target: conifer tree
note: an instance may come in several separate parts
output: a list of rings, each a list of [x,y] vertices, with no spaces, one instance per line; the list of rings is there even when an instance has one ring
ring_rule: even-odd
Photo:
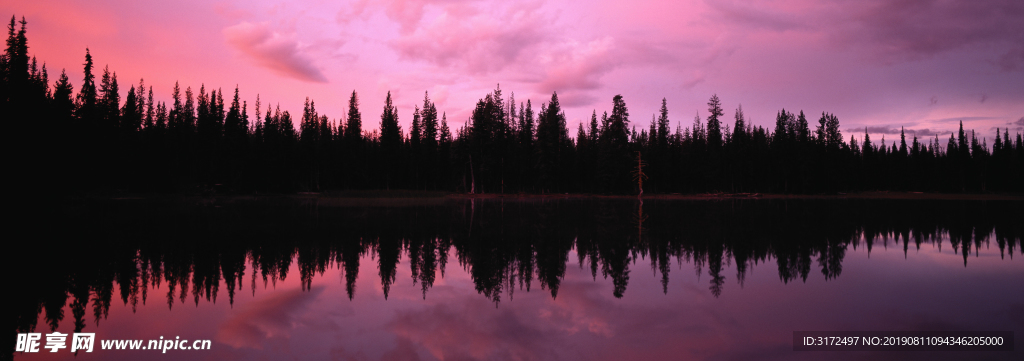
[[[353,91],[349,101],[347,123],[345,127],[345,139],[348,144],[355,145],[361,143],[362,134],[361,123],[361,114],[358,109],[359,105],[357,93]]]
[[[224,124],[225,118],[225,111],[223,95],[223,89],[217,88],[215,97],[211,96],[211,103],[213,104],[213,108],[211,112],[214,122],[214,130],[215,144],[219,147],[220,144],[223,137]]]
[[[390,90],[387,95],[381,118],[380,128],[381,132],[381,147],[387,151],[397,152],[401,144],[402,139],[400,126],[398,123],[398,117],[397,110],[392,101]]]
[[[452,135],[448,126],[446,119],[446,113],[443,113],[442,118],[439,136],[439,145],[444,146],[450,146],[453,140]]]
[[[613,105],[612,114],[608,117],[609,125],[608,133],[611,146],[618,149],[625,149],[628,144],[629,114],[625,103],[621,95],[616,95],[613,99]]]
[[[564,148],[569,141],[568,132],[565,121],[565,115],[561,108],[556,92],[553,92],[550,102],[542,105],[542,109],[538,121],[537,129],[538,179],[541,189],[551,191],[560,189],[558,182],[562,177],[560,166],[565,159]]]
[[[196,113],[196,130],[198,138],[200,142],[200,150],[201,156],[205,158],[209,156],[212,149],[214,128],[214,120],[212,115],[213,107],[210,97],[215,97],[215,94],[206,94],[205,85],[201,84],[198,96],[196,99],[197,106]]]
[[[662,150],[667,148],[670,123],[668,115],[667,103],[667,99],[663,98],[657,122],[657,136],[656,136],[658,148]],[[593,123],[596,123],[596,112],[593,116]]]
[[[68,78],[66,72],[62,71],[61,76],[55,84],[52,100],[52,106],[54,110],[55,116],[58,121],[55,125],[60,131],[65,132],[69,131],[72,126],[71,120],[74,110],[74,102],[72,98],[73,91],[73,87]]]
[[[136,108],[138,111],[140,118],[140,129],[144,129],[147,125],[145,116],[146,112],[146,99],[144,79],[140,78],[139,86],[136,89]]]
[[[111,74],[109,67],[105,67],[102,79],[100,91],[101,98],[99,103],[102,120],[102,128],[108,137],[115,133],[119,123],[119,112],[120,96],[116,77],[116,73]]]
[[[185,93],[185,101],[183,109],[180,115],[182,124],[184,126],[185,134],[192,134],[196,128],[196,108],[193,94],[191,87],[187,87]]]
[[[809,124],[803,111],[801,110],[796,120],[796,140],[801,144],[806,144],[810,141],[809,136]]]
[[[172,105],[168,115],[168,121],[167,125],[169,130],[176,133],[184,127],[182,123],[182,115],[184,112],[183,104],[181,100],[181,95],[179,83],[176,81],[175,85],[172,91]]]
[[[789,113],[783,109],[777,114],[774,131],[772,137],[772,147],[775,148],[781,149],[781,147],[787,144],[790,139],[788,135],[790,130],[789,123],[792,118],[792,113]]]
[[[826,115],[826,129],[827,143],[830,148],[834,149],[838,149],[842,143],[843,138],[840,129],[838,117],[830,113]]]
[[[380,146],[382,158],[381,167],[384,167],[384,188],[389,189],[396,182],[394,170],[402,168],[398,161],[399,154],[402,144],[402,132],[398,120],[399,119],[396,107],[393,104],[391,95],[389,90],[386,98],[384,107],[381,115],[380,130]]]
[[[20,30],[16,31],[16,19],[13,14],[8,29],[7,49],[2,56],[3,60],[0,76],[0,98],[0,111],[13,112],[14,118],[22,118],[25,114],[29,94],[26,93],[30,85],[30,71],[26,31],[26,22],[24,16],[20,22]],[[15,128],[22,125],[14,124]]]
[[[708,106],[709,115],[707,119],[707,136],[709,149],[716,150],[720,148],[722,144],[722,134],[720,117],[724,114],[720,101],[716,93],[709,99]]]
[[[413,119],[411,127],[410,136],[410,143],[411,149],[414,154],[419,152],[422,139],[422,131],[421,116],[419,106],[415,104],[414,108]]]
[[[900,138],[901,139],[898,152],[899,152],[900,156],[905,158],[908,154],[908,151],[906,142],[905,133],[903,128],[901,125],[901,129]]]
[[[136,133],[141,129],[142,123],[142,115],[139,106],[138,96],[136,94],[136,90],[134,86],[132,86],[127,94],[125,102],[121,110],[120,126],[122,135],[125,136],[129,136]]]
[[[320,134],[319,125],[319,117],[315,109],[315,103],[307,97],[305,100],[303,113],[300,125],[300,142],[311,151],[312,147],[317,143]]]
[[[224,120],[224,136],[228,145],[232,149],[238,150],[244,143],[248,130],[247,120],[243,118],[238,87],[236,86],[232,100]]]
[[[151,127],[155,125],[154,100],[153,89],[151,85],[148,90],[148,96],[146,100],[145,119],[145,127],[147,128]]]
[[[535,138],[535,134],[534,113],[533,113],[531,101],[528,99],[524,107],[521,103],[519,121],[520,121],[519,130],[520,131],[519,140],[521,147],[529,154],[532,149],[533,141]]]
[[[746,123],[744,114],[742,109],[742,105],[739,105],[736,110],[734,118],[735,122],[733,132],[733,141],[739,144],[744,144],[747,138],[746,129]]]
[[[960,121],[959,128],[959,132],[957,140],[958,157],[962,159],[968,159],[970,156],[970,149],[968,145],[968,140],[963,127],[963,123],[964,122]]]
[[[428,151],[435,150],[437,146],[438,126],[437,111],[434,103],[430,101],[429,94],[425,92],[422,111],[421,110],[422,127],[423,131],[422,136],[424,145]]]
[[[862,150],[865,159],[867,159],[873,155],[875,149],[871,142],[869,134],[865,127],[865,132]]]

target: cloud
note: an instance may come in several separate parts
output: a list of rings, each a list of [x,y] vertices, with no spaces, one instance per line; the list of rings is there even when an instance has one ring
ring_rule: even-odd
[[[809,24],[801,19],[796,15],[776,10],[762,9],[753,4],[744,2],[740,3],[732,1],[714,1],[706,0],[705,3],[725,19],[747,26],[757,28],[763,28],[775,31],[803,30],[808,29]]]
[[[250,57],[259,65],[269,69],[281,75],[304,81],[326,83],[326,78],[307,55],[303,53],[297,41],[283,36],[271,30],[268,23],[255,24],[247,22],[243,22],[224,29],[223,33],[227,42],[246,55]]]
[[[1014,127],[1011,129],[1020,130],[1024,130],[1024,117],[1021,117],[1021,118],[1014,122],[1010,123],[1008,123],[1008,125],[1012,125]]]
[[[467,7],[453,5],[443,9],[441,14],[422,26],[414,29],[404,30],[404,34],[393,40],[390,44],[402,58],[424,61],[443,68],[454,68],[478,75],[493,73],[522,60],[527,50],[545,40],[543,17],[526,10],[509,9],[498,13],[481,12],[467,9]],[[398,19],[403,28],[409,24],[407,17],[415,17],[418,25],[421,14],[414,15],[404,15]]]
[[[268,298],[244,305],[230,318],[221,325],[216,337],[217,341],[227,344],[236,348],[247,347],[261,350],[267,339],[277,336],[290,334],[294,320],[306,307],[310,301],[314,300],[324,289],[316,286],[308,292],[297,289],[289,291],[276,291]]]
[[[385,0],[381,1],[359,0],[347,6],[336,14],[336,20],[340,23],[346,24],[358,18],[366,19],[369,14],[368,9],[372,8],[383,11],[387,18],[398,24],[401,32],[407,34],[417,29],[427,10],[427,5],[440,6],[474,2],[474,0]]]
[[[622,60],[611,55],[615,47],[615,39],[608,37],[584,43],[572,42],[565,43],[558,49],[547,54],[543,60],[546,65],[547,71],[543,81],[537,84],[541,91],[553,91],[575,89],[589,90],[598,88],[602,85],[599,81],[600,76],[608,72],[620,64]]]
[[[563,107],[589,106],[607,94],[598,94],[605,85],[607,76],[624,68],[632,69],[659,64],[679,65],[674,62],[681,48],[692,49],[700,44],[681,44],[677,40],[666,41],[656,36],[621,36],[607,30],[596,33],[587,30],[587,23],[579,23],[578,16],[600,16],[586,13],[566,13],[562,8],[565,4],[533,1],[522,3],[497,3],[472,0],[390,0],[366,3],[360,0],[349,10],[343,10],[337,14],[337,22],[347,24],[356,19],[371,21],[376,17],[383,18],[398,30],[394,37],[382,40],[397,54],[400,61],[418,63],[426,66],[412,68],[431,72],[433,85],[457,86],[460,90],[477,89],[497,83],[514,85],[520,98],[546,99],[556,90]],[[701,52],[701,57],[716,56],[723,51]],[[704,81],[702,76],[690,79],[689,86]]]
[[[859,2],[859,7],[842,9],[849,17],[846,27],[851,28],[832,32],[832,36],[846,40],[875,44],[884,51],[912,58],[931,55],[972,45],[1005,43],[1014,48],[1024,48],[1024,22],[1019,21],[1024,15],[1024,3],[1016,0],[1003,0],[987,1],[984,7],[970,2],[921,0],[899,1],[876,0]]]
[[[872,134],[888,134],[897,135],[901,133],[901,128],[886,125],[879,126],[869,126],[861,128],[850,128],[845,130],[849,134],[862,134],[865,132]],[[947,134],[949,131],[935,130],[928,128],[902,128],[908,138],[915,135],[919,137],[929,136],[933,136],[937,134]]]
[[[847,131],[852,133],[856,132],[861,131],[868,133],[894,134],[899,134],[900,130],[889,126],[866,126],[868,127],[853,129],[847,129]]]
[[[569,107],[589,104],[599,98],[590,93],[603,87],[602,77],[625,65],[636,67],[659,62],[667,63],[675,57],[672,50],[635,41],[621,41],[611,36],[585,36],[582,40],[569,35],[560,23],[556,12],[554,16],[539,9],[543,4],[515,4],[508,6],[485,6],[469,1],[436,1],[409,0],[391,2],[384,10],[389,18],[399,23],[402,29],[398,37],[389,42],[402,59],[420,61],[448,71],[453,71],[479,78],[515,81],[532,85],[534,93],[545,97],[557,90],[562,104]],[[398,12],[391,9],[396,3],[413,4],[412,8]],[[423,7],[429,4],[437,7],[426,16]]]
[[[919,137],[929,136],[933,136],[941,134],[945,134],[949,132],[947,131],[934,130],[929,128],[920,128],[918,129],[906,129],[906,134],[912,134]]]
[[[388,2],[385,8],[386,15],[391,19],[399,23],[402,32],[409,32],[417,27],[423,15],[425,6],[432,1],[428,0],[393,0]]]
[[[624,41],[608,36],[585,42],[581,42],[569,40],[555,46],[550,47],[542,54],[538,68],[543,70],[542,76],[535,86],[538,92],[544,94],[557,91],[562,106],[572,107],[590,104],[599,99],[591,93],[604,87],[603,77],[623,67],[638,67],[669,63],[676,57],[658,46],[643,43]],[[684,83],[684,86],[692,86],[704,80],[703,74],[696,74]]]
[[[624,66],[640,66],[662,62],[672,57],[657,48],[644,44],[624,43],[608,36],[587,42],[567,41],[552,47],[542,54],[538,68],[543,70],[541,77],[535,83],[535,90],[540,94],[548,94],[558,92],[560,104],[564,107],[577,107],[595,103],[602,98],[593,94],[604,86],[602,77]],[[698,83],[704,79],[699,77]]]
[[[1000,55],[989,61],[1007,72],[1024,68],[1024,21],[1024,3],[1017,0],[999,0],[987,1],[984,6],[962,1],[909,0],[902,1],[872,0],[853,2],[839,0],[827,1],[794,0],[782,3],[774,2],[761,5],[756,2],[739,4],[719,1],[707,1],[708,6],[721,18],[732,23],[731,29],[748,33],[754,30],[766,30],[774,32],[798,32],[819,36],[829,44],[864,46],[872,51],[873,55],[887,62],[915,60],[932,56],[945,52],[973,46],[992,46]]]
[[[366,9],[369,4],[370,0],[359,0],[354,3],[343,7],[336,15],[336,21],[342,24],[347,24],[356,19],[364,16],[366,12]]]
[[[941,123],[952,122],[957,123],[963,121],[988,120],[998,119],[996,117],[984,116],[975,116],[973,117],[953,117],[930,120],[926,122],[932,122]]]

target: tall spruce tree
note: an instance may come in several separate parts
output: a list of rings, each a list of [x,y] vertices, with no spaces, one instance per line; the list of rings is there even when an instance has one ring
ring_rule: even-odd
[[[668,115],[667,103],[667,99],[663,98],[657,122],[657,137],[656,135],[658,150],[663,150],[667,148],[670,123]],[[596,124],[596,112],[593,116]]]
[[[565,115],[561,108],[556,92],[553,92],[550,103],[542,105],[542,110],[538,121],[537,132],[538,179],[541,190],[554,191],[560,190],[563,186],[559,181],[563,178],[562,172],[567,170],[561,167],[567,156],[565,149],[569,141],[568,131],[566,127]]]
[[[742,105],[739,105],[735,111],[734,120],[734,128],[732,134],[733,141],[739,144],[744,144],[747,138],[746,129],[747,125],[746,124],[745,116],[742,109]]]
[[[350,144],[357,144],[361,142],[362,135],[361,120],[361,114],[359,110],[359,104],[357,94],[353,89],[353,91],[348,104],[348,110],[347,123],[345,129],[345,133],[344,137],[346,142]]]
[[[429,151],[436,149],[437,145],[438,127],[437,111],[434,103],[430,101],[429,95],[426,91],[424,94],[423,107],[421,112],[422,126],[423,131],[422,135],[424,147]]]
[[[722,144],[722,133],[720,116],[724,115],[720,100],[715,93],[709,100],[708,105],[708,109],[709,115],[707,119],[707,136],[709,149],[716,150],[720,148]]]
[[[410,138],[409,138],[411,150],[414,154],[419,152],[422,140],[422,134],[421,113],[418,105],[414,105],[414,110],[412,123],[410,133]]]
[[[399,163],[399,157],[402,144],[402,133],[401,128],[398,122],[399,118],[396,107],[393,104],[391,95],[389,90],[386,98],[384,107],[381,115],[380,130],[380,146],[382,158],[382,162],[380,166],[384,167],[384,180],[385,188],[390,189],[396,182],[396,169],[403,169]]]

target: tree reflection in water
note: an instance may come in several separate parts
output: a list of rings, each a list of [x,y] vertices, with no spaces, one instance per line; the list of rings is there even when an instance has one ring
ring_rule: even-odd
[[[55,330],[65,317],[64,307],[70,299],[76,333],[85,328],[90,307],[95,325],[107,316],[117,283],[118,298],[133,309],[147,302],[149,288],[167,284],[166,302],[169,308],[185,300],[215,302],[224,289],[231,304],[247,280],[253,293],[286,278],[292,261],[297,261],[303,291],[311,289],[313,276],[335,267],[341,270],[349,299],[356,296],[359,261],[369,254],[375,259],[386,299],[402,257],[409,257],[412,277],[426,298],[438,274],[443,277],[451,253],[471,277],[477,291],[498,305],[503,296],[512,297],[516,289],[529,291],[535,282],[556,297],[573,249],[580,267],[588,267],[593,277],[612,278],[614,297],[622,297],[627,289],[631,268],[644,261],[660,274],[663,292],[668,293],[670,262],[690,263],[698,274],[706,270],[710,277],[709,291],[717,298],[728,285],[722,264],[735,264],[737,284],[742,285],[750,267],[775,260],[781,282],[806,281],[813,267],[828,280],[840,277],[847,248],[888,246],[891,239],[905,254],[926,244],[949,242],[968,264],[971,254],[994,241],[1002,258],[1021,254],[1022,214],[1020,202],[1004,201],[800,200],[641,201],[621,199],[495,200],[448,200],[363,202],[282,197],[262,199],[92,201],[58,207],[54,215],[39,218],[37,239],[15,264],[14,270],[32,270],[11,278],[18,295],[9,306],[13,323],[8,329],[23,333],[35,329],[39,313],[44,314],[48,329]]]

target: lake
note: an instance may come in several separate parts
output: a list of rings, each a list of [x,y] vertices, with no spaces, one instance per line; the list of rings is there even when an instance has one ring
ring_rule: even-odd
[[[135,199],[78,199],[29,213],[27,249],[13,255],[7,349],[17,349],[18,334],[40,333],[38,352],[6,352],[17,360],[118,360],[141,359],[238,360],[316,359],[331,360],[654,360],[928,359],[1021,360],[1024,323],[1023,201],[837,199],[790,199],[646,200],[584,197],[508,199],[417,198],[395,199],[273,196],[269,197],[155,197]],[[794,351],[794,331],[1013,331],[1014,351]],[[72,353],[69,347],[52,352],[44,347],[51,333],[94,333],[93,352]],[[141,346],[175,344],[169,349],[118,349],[113,340],[140,340]]]

